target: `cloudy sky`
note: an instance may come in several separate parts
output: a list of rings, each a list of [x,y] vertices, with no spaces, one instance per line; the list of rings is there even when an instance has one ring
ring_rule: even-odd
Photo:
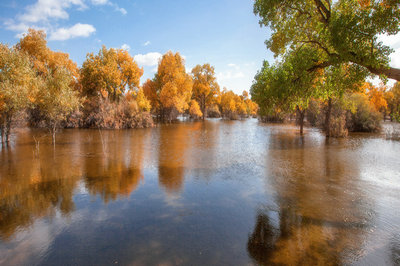
[[[266,49],[264,42],[269,36],[268,29],[259,27],[258,20],[252,13],[253,0],[203,0],[199,1],[177,0],[172,1],[158,0],[51,0],[6,1],[1,0],[0,5],[0,41],[13,45],[29,27],[44,29],[48,37],[48,45],[53,49],[69,53],[72,59],[81,65],[88,52],[98,52],[101,46],[127,49],[144,70],[143,81],[154,76],[159,57],[169,50],[181,53],[185,59],[188,72],[197,64],[209,63],[215,67],[219,84],[238,93],[249,89],[256,71],[261,67],[263,60],[273,61],[272,53]],[[396,50],[391,64],[400,68],[400,38],[389,38],[385,37],[381,39]]]

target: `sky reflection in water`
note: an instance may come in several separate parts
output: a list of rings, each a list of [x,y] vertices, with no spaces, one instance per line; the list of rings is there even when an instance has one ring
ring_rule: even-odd
[[[265,125],[253,120],[243,121],[212,121],[163,125],[152,129],[111,131],[85,130],[65,130],[57,136],[57,145],[53,147],[49,138],[40,131],[26,129],[17,131],[13,144],[0,149],[0,265],[56,265],[159,264],[171,265],[188,264],[240,265],[247,264],[400,264],[400,162],[399,158],[400,142],[381,135],[357,134],[345,139],[327,139],[318,131],[310,128],[302,138],[295,127],[284,125]],[[40,139],[40,145],[35,145],[33,137]]]

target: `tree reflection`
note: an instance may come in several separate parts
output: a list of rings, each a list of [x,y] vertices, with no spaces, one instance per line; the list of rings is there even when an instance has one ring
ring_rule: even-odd
[[[13,146],[2,150],[0,154],[0,161],[7,167],[0,167],[0,237],[4,239],[10,239],[19,228],[30,226],[37,218],[52,216],[58,211],[65,215],[73,211],[75,207],[74,203],[72,199],[74,189],[80,176],[79,167],[76,166],[71,156],[62,156],[62,151],[57,150],[51,145],[42,145],[39,154],[35,154],[32,150],[33,145],[28,135],[22,135]]]
[[[360,256],[360,250],[373,221],[371,202],[366,202],[363,190],[357,182],[360,172],[351,152],[347,150],[345,154],[338,152],[343,144],[339,142],[334,145],[327,146],[309,136],[304,140],[299,140],[298,136],[289,134],[283,135],[271,135],[271,147],[267,160],[267,181],[275,193],[275,200],[272,212],[269,207],[258,212],[254,229],[248,240],[248,252],[257,264],[265,265],[278,264],[300,265],[307,264],[329,265],[346,264],[352,261],[355,257]],[[347,192],[346,187],[351,187],[352,194]]]
[[[184,182],[186,151],[189,139],[187,126],[179,124],[173,124],[161,127],[159,131],[158,156],[158,166],[159,184],[169,193],[178,193],[182,188]]]
[[[120,196],[128,196],[136,189],[143,178],[142,165],[144,158],[145,142],[148,135],[148,131],[143,131],[139,130],[134,132],[132,131],[118,132],[116,137],[116,132],[111,131],[100,132],[91,142],[84,146],[85,162],[85,181],[88,192],[94,195],[100,194],[104,201],[116,200]]]

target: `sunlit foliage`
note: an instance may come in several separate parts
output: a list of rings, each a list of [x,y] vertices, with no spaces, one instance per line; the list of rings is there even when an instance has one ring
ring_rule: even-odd
[[[215,97],[219,92],[220,88],[216,80],[214,67],[210,66],[210,64],[205,64],[203,65],[199,65],[195,66],[192,70],[193,82],[193,93],[192,97],[199,103],[201,111],[203,115],[203,121],[206,115],[207,108],[211,106],[215,101]]]
[[[347,0],[332,1],[312,0],[293,1],[265,0],[256,0],[254,4],[254,13],[260,17],[260,25],[268,26],[272,31],[271,38],[266,41],[267,47],[277,56],[281,56],[287,53],[297,53],[299,49],[307,48],[311,50],[314,57],[319,59],[306,69],[310,72],[336,64],[353,63],[366,68],[373,74],[386,76],[400,81],[400,69],[390,68],[388,64],[391,49],[378,41],[378,35],[382,34],[395,35],[400,31],[400,6],[397,0],[369,1]]]
[[[204,117],[199,105],[197,101],[195,100],[191,100],[190,104],[189,113],[192,118],[197,119],[201,117]]]
[[[91,53],[87,54],[86,59],[81,68],[81,82],[84,95],[91,96],[101,95],[114,101],[118,100],[126,91],[134,91],[138,90],[140,78],[144,71],[138,67],[136,63],[126,50],[113,48],[107,49],[104,45],[97,55]]]
[[[38,83],[27,54],[14,48],[11,48],[3,44],[0,44],[0,123],[1,139],[3,143],[4,137],[8,142],[13,117],[18,113],[34,103],[35,99],[35,95],[38,87]]]
[[[178,114],[182,113],[188,110],[192,94],[192,79],[186,72],[184,61],[180,54],[169,51],[162,57],[158,65],[158,70],[153,80],[152,81],[148,80],[143,86],[145,95],[151,102],[154,110],[161,119],[171,121],[176,118]]]

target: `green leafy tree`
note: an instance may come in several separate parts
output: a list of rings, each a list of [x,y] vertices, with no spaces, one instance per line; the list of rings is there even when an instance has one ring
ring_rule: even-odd
[[[345,63],[352,63],[366,68],[371,73],[388,77],[400,81],[400,70],[389,66],[389,56],[393,50],[378,41],[378,36],[382,34],[393,35],[398,33],[400,29],[400,5],[398,0],[340,0],[336,1],[324,0],[290,0],[286,1],[276,0],[255,0],[254,7],[254,13],[260,17],[260,25],[268,26],[272,31],[271,38],[266,41],[267,47],[278,56],[284,55],[289,49],[291,53],[295,53],[300,49],[306,47],[313,50],[318,57],[306,70],[310,72],[330,66]]]

